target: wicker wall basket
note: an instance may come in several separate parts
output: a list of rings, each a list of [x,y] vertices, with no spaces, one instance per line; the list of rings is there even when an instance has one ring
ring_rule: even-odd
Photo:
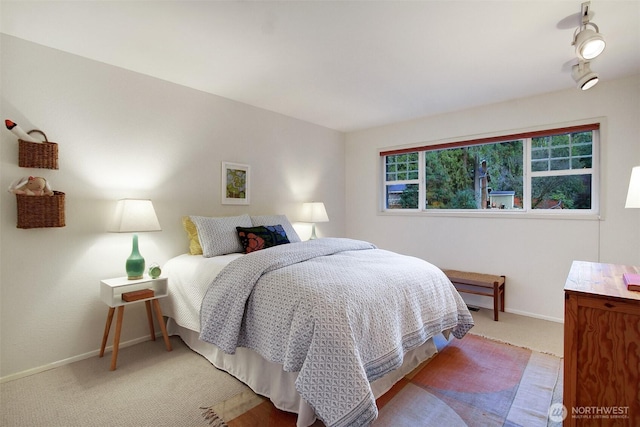
[[[17,199],[17,228],[27,229],[32,228],[61,227],[65,227],[65,193],[54,191],[53,196],[38,196],[16,195]]]
[[[45,141],[40,143],[37,143],[26,141],[19,139],[19,166],[22,167],[35,168],[58,169],[58,144],[53,142],[49,142],[46,136],[42,131],[36,130],[31,130],[27,134],[39,133],[44,137]]]

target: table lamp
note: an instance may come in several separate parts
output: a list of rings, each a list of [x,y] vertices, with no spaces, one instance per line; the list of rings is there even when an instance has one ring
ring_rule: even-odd
[[[311,236],[308,240],[312,240],[317,238],[316,233],[316,227],[315,223],[320,222],[328,222],[329,219],[323,202],[308,202],[303,204],[304,217],[303,221],[312,223],[312,232]]]
[[[161,229],[151,200],[123,199],[117,202],[114,216],[108,231],[113,232],[133,232],[160,231]],[[143,278],[145,267],[145,261],[139,252],[138,247],[138,235],[134,233],[132,251],[126,262],[126,269],[128,280],[134,280]]]
[[[629,184],[627,197],[625,205],[625,208],[640,208],[640,166],[633,167]]]

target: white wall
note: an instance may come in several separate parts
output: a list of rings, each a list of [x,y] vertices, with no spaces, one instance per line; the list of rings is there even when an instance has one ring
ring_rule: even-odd
[[[426,259],[441,267],[507,275],[506,311],[559,321],[563,319],[563,288],[572,260],[582,260],[635,265],[640,265],[640,209],[623,209],[631,168],[640,164],[640,76],[609,82],[603,75],[601,83],[585,93],[574,89],[449,114],[445,114],[347,134],[346,155],[346,171],[347,229],[349,237],[369,240],[384,248]],[[601,129],[601,220],[551,219],[487,217],[419,216],[387,216],[379,213],[380,165],[379,148],[420,143],[442,142],[447,140],[557,126],[564,123],[600,117],[604,118]],[[491,308],[491,299],[462,294],[469,303]],[[508,243],[502,238],[493,237],[508,236]]]
[[[295,222],[303,201],[324,200],[331,222],[318,224],[318,235],[344,236],[344,137],[342,133],[117,68],[3,35],[1,40],[2,118],[10,118],[27,130],[38,127],[59,145],[59,170],[27,169],[18,167],[18,139],[4,127],[0,134],[0,237],[0,377],[6,379],[63,361],[98,354],[108,307],[99,300],[99,279],[124,276],[124,262],[131,249],[131,235],[106,233],[107,221],[118,198],[152,198],[163,232],[140,234],[140,250],[147,261],[163,263],[173,256],[187,251],[187,240],[179,222],[182,215],[286,214]],[[55,189],[66,193],[66,228],[16,229],[16,197],[5,191],[13,179],[28,175],[45,176]],[[221,160],[251,165],[251,206],[223,206],[220,202]],[[126,308],[122,342],[148,338],[143,304]]]

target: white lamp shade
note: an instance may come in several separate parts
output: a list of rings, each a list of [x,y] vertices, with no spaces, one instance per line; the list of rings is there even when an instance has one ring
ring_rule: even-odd
[[[319,222],[328,222],[329,220],[324,204],[325,203],[319,202],[309,202],[303,204],[303,217],[305,222],[310,222],[314,223]]]
[[[640,166],[635,166],[632,170],[631,176],[629,184],[625,208],[640,208]]]
[[[123,199],[117,202],[115,212],[110,225],[107,231],[114,232],[133,232],[160,231],[161,228],[154,209],[151,200]]]

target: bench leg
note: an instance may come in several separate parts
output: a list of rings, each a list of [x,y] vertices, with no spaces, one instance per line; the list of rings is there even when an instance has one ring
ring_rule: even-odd
[[[498,321],[498,313],[499,293],[499,286],[498,282],[494,282],[493,287],[493,295],[494,315],[494,321]]]
[[[502,285],[501,292],[501,311],[504,312],[505,310],[505,291],[506,279],[505,279]],[[503,275],[502,277],[504,277]]]

